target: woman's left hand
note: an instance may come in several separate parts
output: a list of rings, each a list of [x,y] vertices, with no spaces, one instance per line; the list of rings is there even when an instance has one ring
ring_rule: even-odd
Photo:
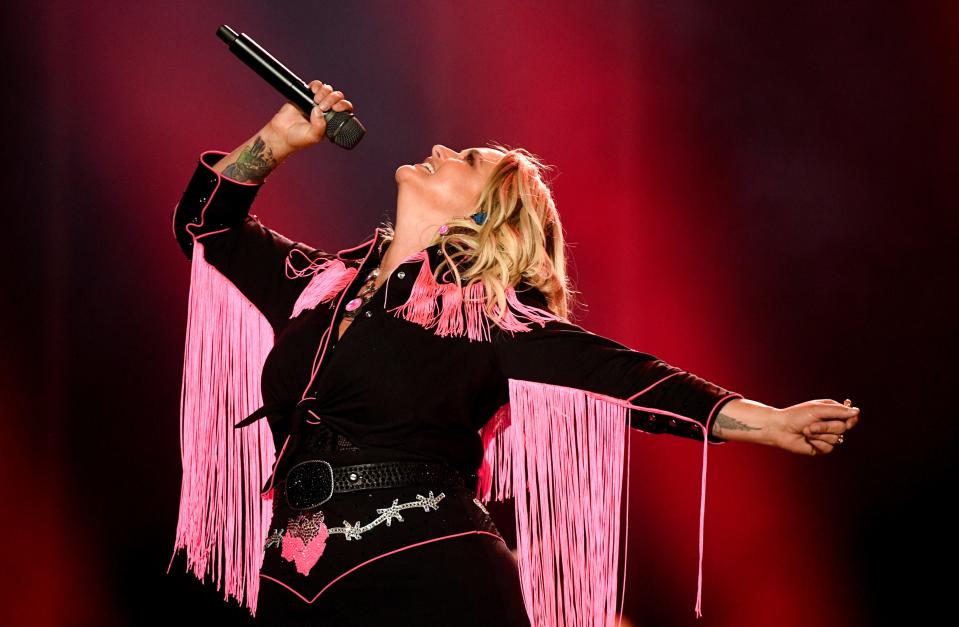
[[[831,399],[819,399],[776,410],[776,418],[770,426],[768,434],[773,445],[791,452],[807,455],[828,454],[841,445],[846,433],[856,425],[860,416],[859,408],[852,407],[849,398],[841,404]]]

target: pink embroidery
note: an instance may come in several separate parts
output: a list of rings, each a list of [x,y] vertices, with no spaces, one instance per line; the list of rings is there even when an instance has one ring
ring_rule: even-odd
[[[323,511],[318,511],[309,517],[301,513],[291,520],[282,541],[281,556],[288,561],[294,562],[297,570],[301,574],[306,576],[324,552],[329,533],[327,527],[323,521],[324,515]]]

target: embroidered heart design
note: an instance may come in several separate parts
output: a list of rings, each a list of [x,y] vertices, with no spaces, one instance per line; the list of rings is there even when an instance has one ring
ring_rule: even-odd
[[[281,555],[286,560],[294,563],[297,571],[304,576],[308,575],[310,571],[324,552],[329,532],[327,527],[323,521],[324,515],[322,511],[318,511],[310,517],[300,514],[290,522],[282,542]]]

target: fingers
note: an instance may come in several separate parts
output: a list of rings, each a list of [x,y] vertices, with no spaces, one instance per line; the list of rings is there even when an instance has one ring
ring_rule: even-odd
[[[844,433],[847,429],[845,420],[826,420],[815,422],[807,426],[804,430],[804,434],[808,436],[815,436],[827,434],[831,434],[838,435]]]
[[[825,419],[842,420],[847,420],[858,415],[860,411],[858,407],[850,406],[851,401],[841,404],[829,399],[825,399],[810,405],[811,413],[814,417],[821,420]]]
[[[322,111],[325,111],[329,109],[329,104],[325,104],[325,99],[334,91],[331,85],[324,84],[323,82],[317,80],[311,82],[309,85],[314,94],[314,102],[319,106]]]
[[[832,399],[819,399],[805,405],[810,409],[805,420],[813,419],[802,430],[805,442],[807,455],[820,455],[830,453],[843,444],[843,434],[854,427],[859,421],[859,408],[852,406],[852,401],[847,399],[841,404]]]
[[[336,90],[329,84],[325,84],[318,80],[309,83],[309,87],[314,93],[314,101],[322,112],[328,112],[331,108],[337,111],[344,111],[354,109],[352,103],[344,98],[343,92]]]
[[[332,107],[335,111],[340,111],[353,110],[353,106],[350,101],[345,99],[341,99],[333,104]]]
[[[813,455],[828,454],[834,450],[833,444],[817,439],[806,439],[807,443],[812,447],[810,454]]]
[[[840,435],[834,434],[817,434],[805,438],[810,442],[814,441],[818,441],[826,443],[833,445],[837,444],[839,439]]]
[[[852,428],[858,423],[860,415],[859,408],[851,406],[852,401],[848,398],[841,404],[831,399],[823,399],[819,401],[819,410],[813,413],[816,419],[804,428],[804,433],[807,437],[822,434],[834,434],[838,435]]]

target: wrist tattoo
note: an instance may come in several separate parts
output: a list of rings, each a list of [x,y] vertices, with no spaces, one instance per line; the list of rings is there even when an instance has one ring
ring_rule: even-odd
[[[236,162],[229,165],[223,170],[223,174],[238,181],[245,182],[262,179],[278,165],[270,148],[266,144],[258,135],[252,145],[246,147],[240,154]]]
[[[760,428],[751,426],[740,421],[725,414],[721,410],[713,424],[712,433],[718,437],[723,437],[722,430],[725,429],[732,431],[749,431],[760,430]]]

